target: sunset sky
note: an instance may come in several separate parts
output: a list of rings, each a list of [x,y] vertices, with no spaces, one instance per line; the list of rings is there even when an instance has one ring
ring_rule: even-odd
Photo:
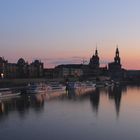
[[[102,66],[113,60],[117,43],[119,48],[123,67],[129,69],[140,69],[140,0],[0,0],[0,56],[3,56],[11,62],[17,62],[18,58],[22,57],[26,60],[30,62],[35,59],[39,59],[45,63],[45,67],[53,67],[59,64],[64,63],[82,63],[83,58],[88,61],[91,56],[92,56],[97,44],[97,46]]]

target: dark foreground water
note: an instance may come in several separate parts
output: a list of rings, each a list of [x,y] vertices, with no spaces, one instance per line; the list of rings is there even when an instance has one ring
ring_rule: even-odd
[[[14,99],[8,100],[0,100],[0,140],[94,140],[140,140],[140,87],[136,86],[127,86],[125,87],[119,87],[98,89],[92,93],[81,95],[77,95],[63,96],[56,98],[50,99],[40,95],[30,97],[26,96]]]

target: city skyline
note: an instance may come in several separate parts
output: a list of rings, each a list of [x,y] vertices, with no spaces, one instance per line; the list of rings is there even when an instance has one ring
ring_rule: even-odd
[[[97,44],[98,49],[101,63],[105,65],[110,62],[114,59],[116,45],[117,43],[120,51],[120,55],[122,62],[123,68],[130,69],[140,69],[140,64],[137,62],[140,61],[139,54],[140,51],[139,46],[140,46],[139,37],[140,32],[139,25],[140,24],[139,15],[140,10],[139,7],[140,2],[136,0],[135,1],[127,0],[122,1],[120,0],[116,1],[108,0],[104,1],[104,0],[99,1],[95,0],[76,0],[78,1],[70,0],[65,1],[63,0],[58,1],[54,0],[50,1],[51,0],[43,1],[29,0],[21,1],[17,0],[9,1],[11,0],[0,1],[0,16],[1,20],[0,27],[0,47],[1,51],[0,56],[3,56],[11,62],[15,62],[21,57],[25,58],[29,63],[35,59],[41,59],[41,61],[45,63],[45,67],[53,67],[56,65],[70,63],[82,63],[83,58],[88,61],[93,54]]]

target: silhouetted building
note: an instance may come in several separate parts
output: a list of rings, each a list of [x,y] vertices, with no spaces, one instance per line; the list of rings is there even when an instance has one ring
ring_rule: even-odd
[[[140,81],[140,70],[125,70],[125,80],[130,81]]]
[[[96,48],[95,53],[96,54],[93,54],[92,58],[91,58],[89,63],[89,67],[93,69],[99,69],[99,61],[98,50]]]
[[[90,77],[98,77],[100,72],[99,65],[99,60],[98,51],[96,48],[95,53],[95,55],[94,53],[90,60],[88,67],[88,71],[87,76]]]
[[[54,76],[57,77],[61,78],[64,77],[79,77],[83,75],[83,64],[68,64],[66,65],[59,65],[55,67],[55,69]]]
[[[28,78],[28,63],[26,62],[25,61],[23,58],[20,58],[17,63],[17,68],[18,78]]]
[[[39,78],[43,77],[50,78],[66,78],[71,77],[80,78],[80,80],[95,80],[102,81],[101,78],[102,77],[109,78],[115,80],[139,80],[140,74],[140,72],[138,71],[132,70],[128,70],[122,69],[121,60],[120,56],[119,55],[119,50],[117,46],[115,54],[114,61],[108,64],[108,68],[106,67],[100,67],[100,59],[98,54],[98,50],[96,49],[94,54],[93,55],[90,59],[89,64],[73,64],[59,65],[54,68],[50,69],[44,69],[44,66],[42,62],[38,60],[36,60],[30,64],[27,62],[22,58],[19,59],[17,63],[8,63],[8,61],[1,57],[0,58],[0,77],[3,78]]]
[[[18,69],[17,64],[13,63],[8,63],[6,67],[6,78],[14,78],[18,77]]]
[[[121,66],[121,60],[119,54],[119,50],[117,46],[116,51],[114,59],[114,62],[108,64],[109,75],[110,75],[112,79],[119,79],[117,80],[122,79],[123,75],[123,72]]]
[[[48,69],[44,69],[44,77],[47,78],[51,79],[55,77],[54,75],[55,69],[54,68],[50,68]]]
[[[6,77],[6,68],[8,61],[1,57],[0,58],[0,77],[2,78]]]
[[[108,73],[108,69],[106,65],[105,67],[101,67],[99,68],[100,70],[100,76],[109,76]]]
[[[29,62],[24,62],[26,61],[22,58],[19,59],[17,63],[8,63],[8,61],[1,57],[0,58],[0,77],[3,78],[39,78],[44,76],[44,70],[43,63],[38,60],[36,60],[30,64],[27,63]]]
[[[36,60],[30,64],[29,67],[28,72],[29,70],[29,77],[40,78],[44,76],[44,67],[42,62],[38,60]]]
[[[0,58],[0,72],[1,78],[16,78],[17,76],[17,65],[13,63],[8,63],[8,61],[1,57]]]

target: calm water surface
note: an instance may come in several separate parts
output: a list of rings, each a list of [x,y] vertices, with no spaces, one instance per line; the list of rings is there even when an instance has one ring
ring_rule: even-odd
[[[85,94],[81,95],[77,95],[73,94],[68,96],[64,95],[60,97],[57,97],[50,99],[40,95],[32,96],[28,97],[28,96],[21,97],[14,99],[4,100],[0,100],[0,140],[94,140],[92,139],[99,140],[116,140],[120,139],[127,140],[140,140],[140,86],[127,86],[125,87],[119,87],[98,89],[90,93]]]

